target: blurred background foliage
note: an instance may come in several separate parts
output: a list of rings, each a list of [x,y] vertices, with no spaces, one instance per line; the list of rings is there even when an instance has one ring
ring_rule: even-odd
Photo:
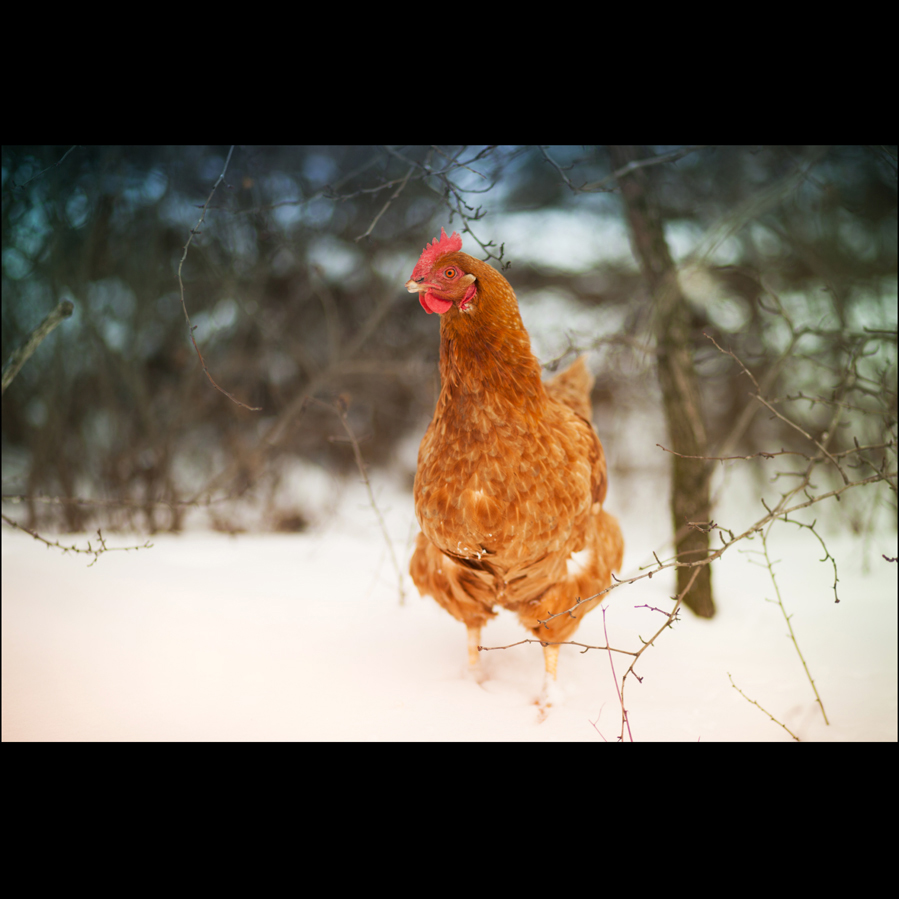
[[[25,497],[16,512],[30,527],[180,529],[197,503],[214,527],[234,531],[248,526],[238,501],[255,507],[254,527],[298,531],[309,522],[311,501],[291,476],[298,465],[345,473],[355,466],[332,402],[344,407],[367,464],[395,474],[410,489],[417,444],[437,396],[438,325],[402,287],[423,246],[444,227],[462,232],[465,250],[507,270],[537,352],[550,369],[589,349],[600,433],[618,473],[666,463],[650,428],[640,440],[641,420],[661,420],[653,363],[652,307],[631,254],[614,173],[604,147],[235,147],[186,147],[2,147],[2,357],[4,362],[60,300],[71,299],[76,312],[42,344],[3,397],[3,495]],[[852,389],[839,400],[859,412],[831,450],[896,439],[897,159],[894,147],[652,147],[645,149],[670,246],[692,309],[694,350],[711,444],[720,447],[748,401],[749,382],[734,359],[716,349],[705,333],[736,354],[759,379],[772,372],[769,391],[809,433],[824,426],[833,409],[802,397],[829,398],[851,373]],[[757,416],[736,449],[744,454],[795,446],[802,436],[775,416]],[[239,407],[209,385],[190,341],[176,278],[184,247],[228,158],[227,169],[182,265],[184,297],[200,348],[216,383],[259,412]],[[53,503],[48,496],[94,501]]]

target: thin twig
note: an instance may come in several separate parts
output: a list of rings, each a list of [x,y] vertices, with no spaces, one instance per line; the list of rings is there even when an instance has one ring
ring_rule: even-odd
[[[639,682],[643,680],[636,673],[635,666],[640,657],[647,648],[652,645],[665,629],[669,628],[678,620],[677,614],[684,599],[696,580],[700,569],[696,568],[682,592],[675,597],[675,603],[666,620],[651,638],[634,655],[633,660],[622,678],[620,692],[622,712],[622,725],[620,737],[623,742],[623,733],[625,725],[629,725],[627,721],[624,703],[624,695],[626,679],[632,672]]]
[[[252,407],[242,402],[220,386],[213,378],[197,343],[194,336],[194,331],[197,327],[192,325],[186,306],[182,276],[182,269],[188,253],[188,249],[195,235],[199,234],[208,207],[217,188],[224,178],[234,149],[233,145],[229,151],[222,171],[203,207],[197,225],[191,230],[190,235],[183,249],[183,254],[179,263],[177,272],[182,306],[189,329],[189,335],[201,363],[202,368],[211,384],[219,391],[236,404],[251,411],[261,411],[261,407]]]
[[[767,401],[757,393],[752,396],[767,408],[778,418],[796,430],[817,446],[821,451],[835,466],[839,472],[845,484],[850,483],[848,478],[832,454],[827,450],[823,444],[814,438],[804,430],[801,426],[784,416]],[[832,436],[834,430],[831,428],[826,432],[827,436]]]
[[[506,650],[517,646],[531,643],[538,644],[542,647],[553,645],[568,645],[581,647],[584,653],[590,650],[610,651],[626,655],[635,656],[637,653],[633,651],[620,649],[608,646],[598,646],[582,643],[575,641],[545,641],[534,638],[527,638],[506,645],[498,646],[478,646],[479,651],[483,651]]]
[[[614,682],[615,684],[621,710],[622,717],[627,727],[629,737],[631,742],[634,742],[627,712],[624,706],[623,695],[616,676],[613,658],[609,649],[609,659]],[[607,632],[606,621],[606,608],[603,604],[602,608],[604,635],[608,646],[609,641]]]
[[[805,159],[798,162],[794,170],[780,179],[750,195],[745,201],[731,208],[706,230],[686,259],[681,263],[681,267],[701,264],[728,238],[739,231],[749,223],[781,203],[804,183],[811,168],[819,162],[826,153],[827,148],[816,148]]]
[[[65,555],[70,552],[91,555],[95,558],[87,567],[92,567],[98,560],[99,556],[106,552],[115,551],[126,551],[144,549],[153,547],[149,540],[142,546],[116,547],[110,547],[106,545],[106,539],[102,534],[101,529],[98,529],[97,534],[99,544],[97,548],[92,547],[89,540],[86,549],[75,546],[65,546],[56,541],[50,541],[38,533],[14,521],[3,513],[1,519],[11,526],[28,534],[48,547],[61,549]]]
[[[728,671],[728,676],[734,689],[735,689],[750,703],[756,706],[767,715],[768,715],[770,719],[787,731],[794,740],[798,742],[801,742],[799,737],[794,734],[788,727],[773,716],[756,701],[751,699],[741,690],[734,683],[730,673]]]
[[[388,199],[381,209],[377,214],[366,231],[354,239],[357,242],[370,235],[381,217],[398,197],[406,186],[410,177],[415,170],[415,166],[410,166],[405,177],[400,182],[396,190]]]
[[[897,472],[893,471],[875,475],[813,497],[804,502],[784,507],[783,501],[772,510],[766,506],[767,514],[739,534],[723,542],[722,546],[710,552],[708,556],[696,561],[682,561],[679,556],[667,561],[662,561],[656,556],[656,567],[634,577],[622,579],[612,575],[613,584],[591,596],[579,600],[569,608],[548,616],[541,624],[563,615],[568,614],[577,608],[581,603],[598,598],[620,587],[634,583],[645,578],[650,578],[664,570],[672,568],[697,568],[710,564],[717,559],[734,544],[751,537],[772,521],[809,507],[828,498],[837,497],[851,489],[879,481],[886,481],[897,476]],[[785,496],[793,495],[795,490]]]
[[[656,446],[666,452],[682,458],[697,459],[720,462],[738,460],[749,460],[755,458],[763,458],[768,459],[783,455],[797,455],[802,457],[808,459],[807,454],[797,451],[787,451],[783,449],[775,452],[761,451],[747,455],[726,456],[696,455],[688,455],[676,452],[662,445],[657,443]]]
[[[72,505],[108,508],[135,508],[144,509],[149,507],[164,508],[194,507],[199,508],[221,503],[237,498],[240,494],[232,494],[221,497],[202,500],[128,500],[124,499],[102,500],[88,498],[14,494],[3,494],[0,498],[4,502],[19,504],[25,502],[52,505]]]
[[[773,563],[768,552],[766,531],[762,530],[761,535],[763,555],[774,587],[777,599],[776,601],[782,613],[789,631],[789,637],[793,643],[811,685],[817,701],[821,709],[826,724],[830,725],[822,701],[801,650],[791,623],[791,616],[787,614],[775,575]]]
[[[566,174],[564,169],[551,157],[544,146],[539,146],[540,151],[544,157],[556,170],[566,185],[570,188],[573,193],[577,193],[582,188],[577,188],[570,180]],[[570,170],[571,166],[568,167]]]
[[[22,189],[23,187],[52,169],[60,165],[67,157],[78,145],[74,145],[67,150],[65,154],[56,162],[34,175],[26,181],[21,184],[17,184],[13,181],[10,186],[11,191],[12,190]]]
[[[316,399],[310,401],[317,404],[334,410],[339,417],[344,430],[353,448],[356,464],[368,493],[370,502],[377,519],[396,573],[400,600],[400,605],[404,605],[405,598],[404,579],[384,518],[378,506],[357,439],[349,424],[346,414],[348,406],[346,401],[341,395],[332,405]]]
[[[602,179],[585,185],[578,190],[585,192],[605,191],[604,185],[610,181],[616,181],[628,174],[638,169],[676,161],[698,150],[705,149],[706,145],[694,145],[660,156],[652,157],[642,160],[631,161]]]

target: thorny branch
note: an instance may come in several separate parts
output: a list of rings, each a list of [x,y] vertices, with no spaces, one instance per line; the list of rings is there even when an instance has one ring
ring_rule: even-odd
[[[628,578],[613,577],[612,585],[593,596],[576,599],[574,605],[543,620],[544,627],[552,618],[574,614],[583,602],[603,596],[626,584],[631,584],[670,568],[694,568],[695,572],[719,558],[734,544],[760,536],[769,568],[773,564],[767,554],[767,541],[774,523],[780,521],[811,531],[824,549],[823,562],[830,561],[833,567],[834,602],[839,604],[837,563],[816,527],[817,521],[807,523],[792,517],[798,512],[831,498],[840,501],[842,495],[855,488],[883,482],[896,492],[895,388],[868,389],[865,382],[880,385],[860,372],[857,363],[865,354],[865,344],[873,340],[895,338],[895,332],[878,333],[867,331],[840,335],[846,358],[841,369],[832,372],[838,377],[838,385],[830,399],[802,395],[777,400],[763,394],[775,384],[771,372],[778,373],[786,360],[780,358],[759,382],[737,356],[710,337],[719,352],[732,358],[754,385],[748,402],[759,408],[766,408],[804,438],[810,449],[762,451],[744,455],[699,456],[709,461],[710,477],[717,463],[791,456],[806,460],[796,472],[778,472],[773,481],[787,473],[797,478],[797,484],[782,492],[777,503],[771,505],[760,499],[766,513],[739,533],[714,522],[685,522],[684,527],[696,527],[719,534],[720,546],[711,548],[708,558],[692,561],[682,555],[662,560],[654,553],[655,563]],[[582,652],[593,649],[633,656],[621,683],[620,696],[622,714],[621,740],[625,727],[630,728],[624,701],[625,680],[632,673],[640,680],[635,668],[640,656],[674,622],[684,597],[692,586],[695,576],[675,599],[671,612],[655,609],[666,616],[663,624],[637,652],[609,646],[608,637],[604,646],[562,641],[580,647]],[[854,436],[853,446],[845,449],[829,449],[843,417],[848,412],[882,416],[881,439],[862,443]],[[833,411],[819,436],[798,424],[788,414],[776,408],[776,404],[802,400],[830,406]],[[771,293],[778,308],[777,312],[788,322],[792,334],[787,355],[792,354],[805,334],[819,334],[815,329],[797,329],[776,296]],[[812,476],[822,465],[839,476],[842,484],[829,490],[816,489],[812,484]],[[822,700],[800,649],[782,601],[780,606],[788,625],[790,635],[827,723]],[[854,393],[873,398],[880,403],[879,409],[847,402],[846,398]],[[863,468],[872,471],[871,475],[853,480],[846,472]],[[501,647],[478,647],[485,650],[506,648],[528,642],[543,642],[531,639]],[[737,441],[731,433],[723,443],[722,447],[731,448]],[[869,456],[875,453],[880,453],[879,466]],[[779,589],[772,569],[772,578],[780,600]],[[895,561],[892,557],[882,554],[887,563]],[[748,426],[748,418],[744,416],[741,427]],[[673,451],[659,445],[664,452]]]
[[[728,677],[734,689],[735,689],[751,704],[756,706],[774,722],[782,727],[797,742],[801,742],[799,737],[790,731],[788,727],[772,715],[756,701],[751,699],[738,687],[734,683],[730,672],[728,672]]]
[[[756,458],[769,459],[784,455],[792,455],[808,458],[807,454],[797,450],[786,450],[782,448],[778,451],[760,451],[747,455],[715,456],[683,456],[687,458],[699,458],[714,462],[749,460]],[[845,456],[858,454],[867,450],[889,449],[897,446],[894,441],[877,444],[872,444],[864,446],[858,445],[857,440],[855,449],[837,452],[832,454],[834,460]],[[680,456],[684,455],[672,450],[660,444],[655,445],[667,453]],[[872,465],[868,460],[862,459],[868,466]]]
[[[622,678],[619,694],[621,702],[622,720],[621,733],[619,739],[623,740],[624,725],[628,725],[626,708],[624,702],[624,695],[626,679],[632,672],[639,682],[643,681],[634,669],[637,662],[645,650],[654,643],[663,631],[671,627],[678,619],[677,615],[684,598],[692,587],[701,569],[697,567],[681,593],[674,598],[674,606],[664,622],[650,639],[644,642],[643,646],[635,654],[633,660]]]
[[[108,547],[100,529],[97,530],[98,545],[94,548],[89,540],[86,548],[78,547],[73,545],[69,546],[62,545],[57,541],[50,541],[36,532],[12,520],[6,515],[2,513],[2,520],[11,526],[28,534],[48,547],[58,548],[65,554],[70,552],[91,555],[95,558],[87,567],[92,567],[103,553],[113,551],[126,551],[152,548],[153,544],[148,541],[143,546],[115,547]]]
[[[541,619],[542,624],[562,615],[573,613],[581,603],[605,595],[622,586],[632,584],[645,578],[650,578],[664,570],[674,568],[697,568],[710,564],[722,556],[725,551],[738,542],[753,536],[775,520],[789,521],[789,515],[832,497],[838,497],[850,489],[878,482],[897,475],[895,471],[884,475],[880,474],[851,483],[841,488],[810,497],[807,501],[791,506],[784,506],[783,501],[773,509],[766,508],[768,513],[738,535],[726,541],[722,536],[722,546],[710,550],[709,557],[696,561],[684,561],[677,557],[663,561],[656,556],[656,565],[643,573],[629,578],[621,579],[612,574],[614,582],[607,588],[589,597],[579,598],[570,608]],[[718,528],[721,534],[726,529]],[[727,530],[731,536],[734,532]]]
[[[829,725],[829,721],[825,712],[823,702],[817,690],[815,683],[798,643],[791,622],[791,616],[787,614],[774,571],[774,563],[771,559],[768,551],[767,536],[763,530],[761,534],[762,544],[762,551],[765,561],[765,565],[770,575],[777,599],[776,602],[782,613],[788,628],[790,638],[793,643],[813,690],[826,724]],[[834,559],[835,582],[834,587],[836,594],[836,583],[838,579],[836,575],[836,563]],[[825,559],[832,558],[828,551]],[[812,525],[811,530],[815,531]]]
[[[778,418],[788,425],[794,428],[816,446],[820,449],[822,454],[828,458],[835,466],[843,479],[844,484],[848,484],[849,480],[837,461],[824,445],[809,434],[799,425],[786,417],[773,407],[770,403],[757,394],[752,396],[767,408]],[[836,426],[839,420],[840,414],[835,413],[831,426],[825,433],[824,437],[825,443],[833,434]]]
[[[623,722],[623,726],[627,727],[629,737],[631,742],[634,742],[626,709],[624,704],[623,691],[623,680],[620,688],[615,671],[613,658],[610,649],[609,654],[609,658],[612,675],[619,701]],[[604,637],[605,636],[607,646],[609,642],[606,623],[606,608],[602,605]],[[619,738],[623,740],[623,728]],[[634,662],[637,661],[635,656]]]
[[[626,650],[608,646],[598,646],[572,641],[544,641],[534,638],[525,638],[525,639],[501,646],[478,646],[478,651],[490,651],[510,649],[520,645],[529,644],[537,644],[543,647],[551,645],[569,645],[582,647],[584,653],[591,649],[615,652],[626,655],[634,656],[636,653],[630,650]]]
[[[438,148],[432,148],[424,162],[413,160],[395,148],[385,147],[387,153],[420,172],[417,178],[439,197],[450,213],[450,224],[457,215],[464,224],[462,232],[470,235],[486,255],[486,260],[494,259],[502,270],[507,270],[510,264],[503,261],[504,245],[500,246],[498,255],[494,252],[495,242],[481,240],[470,225],[484,217],[485,213],[481,206],[475,207],[465,200],[465,195],[488,192],[496,184],[498,173],[491,179],[470,166],[486,157],[496,148],[492,146],[485,147],[463,162],[458,159],[469,149],[464,145],[450,159]],[[471,172],[487,182],[482,188],[464,188],[450,176],[460,168]],[[434,154],[444,157],[446,164],[439,168],[430,164]]]
[[[462,233],[467,234],[480,246],[488,260],[494,260],[504,270],[510,265],[503,261],[503,245],[497,249],[495,242],[482,240],[471,226],[486,215],[485,210],[468,202],[468,196],[489,192],[499,180],[503,167],[528,149],[523,147],[506,154],[498,154],[494,145],[470,151],[467,145],[460,147],[450,154],[436,146],[428,147],[423,159],[414,158],[410,150],[385,145],[363,164],[334,183],[326,186],[307,197],[241,210],[238,215],[254,214],[283,206],[305,206],[317,199],[324,198],[340,203],[364,196],[375,196],[386,190],[396,189],[376,214],[366,230],[356,237],[356,241],[371,236],[378,222],[410,183],[419,182],[436,196],[437,200],[450,212],[450,225],[456,217],[462,221]],[[346,190],[346,185],[382,161],[385,155],[402,163],[407,168],[403,176],[384,179],[375,184]],[[463,172],[473,174],[483,182],[479,187],[465,186],[458,177]],[[491,169],[488,175],[474,166],[479,162]]]

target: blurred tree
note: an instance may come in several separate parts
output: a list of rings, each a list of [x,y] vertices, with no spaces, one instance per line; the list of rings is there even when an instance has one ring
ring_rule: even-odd
[[[682,560],[697,561],[708,557],[709,531],[695,524],[707,526],[712,519],[709,489],[703,458],[710,455],[690,332],[690,314],[667,243],[656,197],[650,186],[650,167],[636,165],[651,156],[642,148],[633,146],[609,147],[612,164],[617,171],[635,255],[639,262],[654,306],[654,332],[657,350],[657,371],[662,394],[670,443],[676,455],[672,457],[672,493],[671,506],[676,553]],[[686,567],[678,569],[677,592],[686,594],[684,603],[699,616],[710,618],[715,612],[711,584],[711,565],[705,565],[697,573]]]

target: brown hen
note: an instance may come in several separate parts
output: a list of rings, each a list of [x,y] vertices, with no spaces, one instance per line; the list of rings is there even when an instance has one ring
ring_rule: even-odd
[[[421,528],[409,571],[421,595],[429,594],[468,629],[469,666],[478,669],[480,631],[498,606],[512,610],[544,645],[546,678],[540,704],[546,707],[548,688],[556,676],[559,641],[570,639],[584,615],[601,601],[595,595],[606,588],[622,561],[623,541],[617,521],[602,509],[608,483],[604,451],[591,422],[590,392],[593,380],[582,358],[545,385],[521,320],[515,295],[508,281],[490,265],[462,252],[460,235],[447,236],[442,228],[441,237],[426,247],[405,287],[418,294],[424,310],[441,316],[440,372],[442,385],[434,417],[421,442],[414,486],[415,511]],[[557,615],[575,605],[577,598],[586,599],[572,614]]]

